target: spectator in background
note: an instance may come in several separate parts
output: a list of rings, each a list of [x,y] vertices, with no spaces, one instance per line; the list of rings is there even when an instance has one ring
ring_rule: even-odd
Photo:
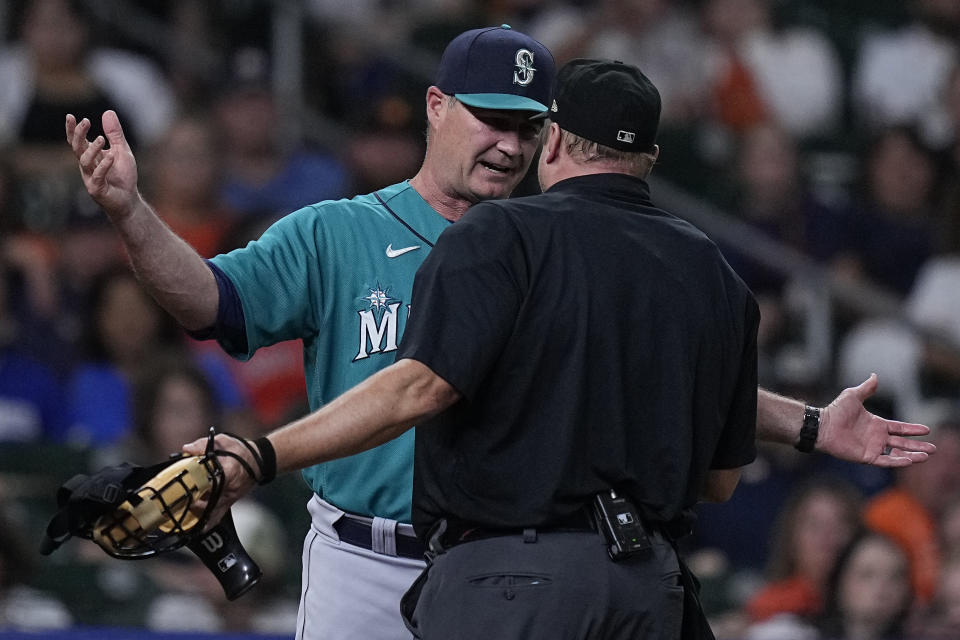
[[[72,441],[95,446],[117,443],[128,434],[132,426],[130,407],[132,382],[142,369],[163,351],[175,348],[179,337],[177,327],[140,288],[135,278],[118,267],[99,276],[91,289],[91,297],[84,324],[84,356],[71,376],[68,390],[72,421],[69,437]]]
[[[0,269],[4,269],[3,314],[5,323],[17,324],[17,342],[20,349],[48,364],[42,344],[46,341],[58,302],[56,293],[57,285],[54,249],[49,239],[23,229],[18,211],[18,206],[13,196],[17,183],[11,154],[5,154],[0,161]],[[12,275],[16,282],[9,282]]]
[[[827,606],[818,624],[821,638],[828,640],[843,639],[870,640],[903,640],[905,625],[908,619],[913,601],[909,561],[903,550],[892,540],[876,532],[862,532],[842,550],[833,568],[825,601]]]
[[[347,161],[360,190],[374,190],[381,185],[404,180],[415,173],[424,152],[423,128],[420,121],[414,117],[413,102],[401,92],[391,90],[376,97],[372,106],[359,124],[359,132],[350,138],[346,151]]]
[[[417,106],[422,98],[414,89],[423,83],[422,69],[434,65],[430,52],[405,43],[392,47],[386,41],[390,37],[379,32],[376,42],[371,42],[365,31],[352,28],[339,29],[328,24],[325,32],[329,53],[317,68],[330,67],[319,77],[308,79],[311,85],[322,87],[327,94],[323,97],[325,111],[351,130],[350,136],[342,141],[343,155],[357,191],[375,190],[384,184],[405,180],[418,169],[425,147],[423,133],[427,124]]]
[[[879,133],[872,141],[865,153],[864,191],[857,200],[851,250],[851,275],[891,289],[902,296],[909,291],[920,268],[936,249],[935,205],[937,169],[933,155],[920,139],[915,129],[910,127],[891,127]]]
[[[148,2],[150,11],[161,14],[156,18],[169,27],[169,40],[158,53],[162,56],[162,64],[181,110],[191,110],[208,103],[222,73],[222,54],[234,37],[249,38],[247,30],[235,28],[238,23],[254,24],[257,30],[267,30],[271,26],[268,20],[263,20],[260,11],[266,12],[273,9],[272,5],[260,3],[211,2],[207,0],[176,0],[172,2]]]
[[[97,446],[117,444],[127,436],[133,427],[132,412],[132,383],[162,355],[183,349],[183,335],[178,325],[148,296],[128,269],[122,267],[101,275],[94,285],[86,322],[86,337],[87,357],[78,366],[71,377],[68,388],[68,401],[72,421],[67,438],[72,441]],[[243,416],[245,401],[232,378],[218,360],[204,359],[198,362],[214,384],[219,403],[229,411]]]
[[[907,636],[912,640],[954,640],[960,636],[960,556],[955,555],[945,559],[940,569],[940,577],[934,597],[929,606],[920,608],[911,619]]]
[[[133,386],[133,427],[124,460],[136,461],[144,465],[153,464],[172,454],[178,454],[183,441],[204,437],[211,426],[222,425],[222,415],[213,386],[204,373],[181,351],[159,357],[140,373]]]
[[[931,116],[960,50],[957,44],[960,33],[960,4],[954,0],[910,0],[914,18],[895,29],[866,34],[860,47],[852,76],[851,91],[856,123],[870,131],[890,126],[915,123]]]
[[[203,257],[211,257],[217,253],[235,218],[233,212],[224,204],[221,192],[224,157],[216,130],[209,120],[199,114],[178,119],[165,134],[163,142],[152,147],[152,153],[147,154],[144,170],[144,188],[160,217]],[[230,135],[248,140],[263,135],[255,133],[262,123],[252,120],[244,134],[234,131]]]
[[[825,606],[823,614],[814,619],[782,615],[751,626],[743,635],[747,640],[904,640],[904,630],[909,619],[913,600],[907,558],[901,548],[886,536],[866,530],[860,530],[840,551],[832,567],[824,600]]]
[[[956,499],[946,506],[941,515],[939,523],[939,537],[942,547],[942,555],[945,559],[956,558],[960,559],[960,499]]]
[[[939,535],[939,521],[946,508],[960,500],[960,423],[956,419],[938,424],[931,435],[938,448],[936,455],[931,457],[927,464],[910,469],[897,470],[893,486],[871,498],[865,506],[864,521],[870,528],[888,535],[904,549],[910,559],[912,583],[919,603],[928,604],[934,594],[939,577],[940,566],[943,560]]]
[[[801,152],[795,139],[782,127],[771,121],[763,121],[745,130],[739,139],[738,153],[733,168],[733,179],[724,181],[734,186],[729,209],[767,236],[826,264],[851,242],[851,216],[842,203],[824,203],[810,187],[803,172]],[[723,249],[735,268],[755,292],[781,292],[786,277],[754,262],[746,262],[740,247],[730,246]]]
[[[842,549],[851,539],[860,525],[861,496],[854,486],[838,479],[822,476],[796,486],[778,514],[773,535],[773,546],[768,564],[768,583],[752,596],[745,607],[752,622],[765,621],[779,614],[789,614],[804,619],[811,619],[823,612],[830,573]]]
[[[702,22],[709,37],[706,54],[714,107],[714,115],[723,126],[734,131],[742,131],[769,118],[798,139],[808,139],[833,134],[840,124],[845,90],[839,55],[832,43],[821,33],[811,28],[775,24],[771,3],[766,0],[706,0],[703,4]]]
[[[936,193],[937,168],[932,153],[922,144],[914,127],[894,127],[881,132],[869,148],[865,161],[864,189],[855,205],[850,246],[838,261],[849,279],[886,288],[895,296],[905,296],[903,312],[917,327],[951,340],[959,338],[956,326],[955,261],[948,255],[936,254],[943,235],[941,225],[949,216],[937,212]],[[940,402],[938,395],[959,396],[950,381],[960,379],[960,358],[915,331],[896,318],[872,316],[851,318],[848,313],[840,322],[845,325],[836,357],[838,381],[848,380],[862,372],[876,372],[892,382],[883,394],[893,415],[910,415],[934,423],[950,412],[949,403]]]
[[[930,141],[939,154],[941,165],[940,183],[941,191],[938,206],[939,242],[937,249],[942,254],[960,255],[960,55],[958,55],[946,85],[942,91],[940,104],[935,117],[924,123],[923,133],[926,140]]]
[[[16,275],[7,301],[10,314],[15,317],[19,325],[18,346],[51,368],[63,379],[69,375],[78,357],[81,328],[90,295],[91,284],[99,274],[122,263],[123,253],[115,234],[97,206],[84,197],[72,199],[63,211],[51,211],[59,220],[57,233],[36,233],[26,229],[17,221],[0,233],[0,252],[2,259]]]
[[[19,38],[0,52],[0,142],[15,145],[15,159],[20,180],[21,213],[28,228],[37,229],[52,226],[50,209],[61,209],[70,195],[69,185],[75,184],[75,159],[64,153],[59,139],[64,113],[112,108],[129,117],[135,141],[148,142],[156,138],[171,122],[175,106],[174,98],[161,71],[147,59],[129,52],[96,46],[86,3],[75,0],[27,0],[18,18]]]
[[[76,0],[26,0],[19,16],[19,39],[3,52],[3,70],[12,75],[4,77],[4,135],[21,134],[32,130],[51,143],[51,134],[40,117],[48,117],[54,133],[62,126],[62,111],[67,105],[84,104],[90,100],[103,100],[129,114],[134,135],[142,142],[150,143],[158,138],[173,119],[176,103],[162,70],[147,58],[132,52],[101,47],[96,42],[94,20],[86,3]]]
[[[702,37],[696,15],[689,10],[685,3],[665,0],[598,0],[593,8],[584,8],[581,3],[566,2],[544,6],[529,24],[529,32],[550,48],[559,64],[578,57],[613,59],[639,66],[658,88],[663,98],[663,127],[688,126],[703,113],[706,103],[704,88],[706,77],[702,48],[698,43]]]
[[[32,245],[44,262],[34,261],[41,271],[50,271],[49,286],[53,289],[49,295],[54,304],[45,311],[35,310],[31,317],[37,331],[31,331],[30,340],[38,356],[57,370],[60,377],[67,378],[82,356],[84,323],[93,297],[93,289],[97,279],[103,274],[124,264],[124,253],[114,231],[100,209],[88,199],[79,197],[83,193],[75,193],[68,205],[65,222],[56,234],[31,235],[25,238]],[[33,288],[34,294],[41,289]]]
[[[264,51],[246,47],[238,51],[231,59],[230,68],[215,105],[215,116],[222,135],[224,172],[221,196],[223,202],[239,217],[260,216],[273,217],[319,201],[344,197],[352,193],[352,181],[349,171],[342,161],[330,153],[283,139],[278,106],[270,85],[269,62]]]
[[[66,431],[67,423],[63,389],[60,382],[47,367],[18,348],[18,331],[17,324],[8,307],[8,283],[11,274],[7,265],[0,258],[0,442],[20,441],[25,442],[46,440],[53,441],[61,439]]]
[[[827,203],[811,189],[800,167],[801,157],[795,140],[781,127],[768,120],[752,126],[742,133],[736,161],[719,182],[729,193],[726,198],[727,208],[764,236],[828,265],[850,242],[851,213],[840,203]],[[798,323],[796,305],[791,305],[792,275],[763,264],[747,252],[740,235],[726,240],[720,239],[721,248],[731,265],[752,289],[761,307],[761,322],[758,334],[761,384],[780,389],[803,385],[815,388],[815,380],[823,380],[813,355],[804,360],[797,357],[804,327]],[[817,392],[804,388],[803,393]]]

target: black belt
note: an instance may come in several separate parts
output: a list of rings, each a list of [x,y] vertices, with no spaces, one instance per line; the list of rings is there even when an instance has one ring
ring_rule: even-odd
[[[337,520],[333,525],[338,534],[341,541],[369,550],[373,550],[373,543],[372,524],[356,520],[345,516]],[[396,532],[394,536],[397,556],[406,558],[423,560],[426,547],[418,538]]]
[[[526,528],[495,528],[458,521],[448,522],[448,527],[443,537],[444,545],[448,547],[458,544],[487,538],[517,535],[526,535],[530,532],[548,533],[555,532],[578,532],[597,531],[593,516],[585,509],[581,509],[562,519],[551,522],[545,525]]]

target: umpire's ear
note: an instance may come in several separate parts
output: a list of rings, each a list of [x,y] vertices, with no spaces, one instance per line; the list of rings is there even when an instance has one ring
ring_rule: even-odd
[[[548,164],[555,162],[558,158],[562,147],[562,131],[558,124],[550,121],[541,153],[541,162]]]

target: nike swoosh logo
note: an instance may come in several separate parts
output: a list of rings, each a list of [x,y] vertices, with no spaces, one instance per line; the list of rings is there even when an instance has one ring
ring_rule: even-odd
[[[419,249],[420,245],[411,246],[398,249],[392,249],[392,243],[386,247],[386,256],[389,258],[395,258],[412,251]]]

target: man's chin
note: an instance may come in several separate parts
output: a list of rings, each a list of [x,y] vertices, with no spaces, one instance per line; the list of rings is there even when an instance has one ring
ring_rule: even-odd
[[[520,182],[519,178],[512,178],[509,180],[505,180],[501,182],[486,182],[478,186],[472,191],[478,200],[502,199],[509,197]]]

